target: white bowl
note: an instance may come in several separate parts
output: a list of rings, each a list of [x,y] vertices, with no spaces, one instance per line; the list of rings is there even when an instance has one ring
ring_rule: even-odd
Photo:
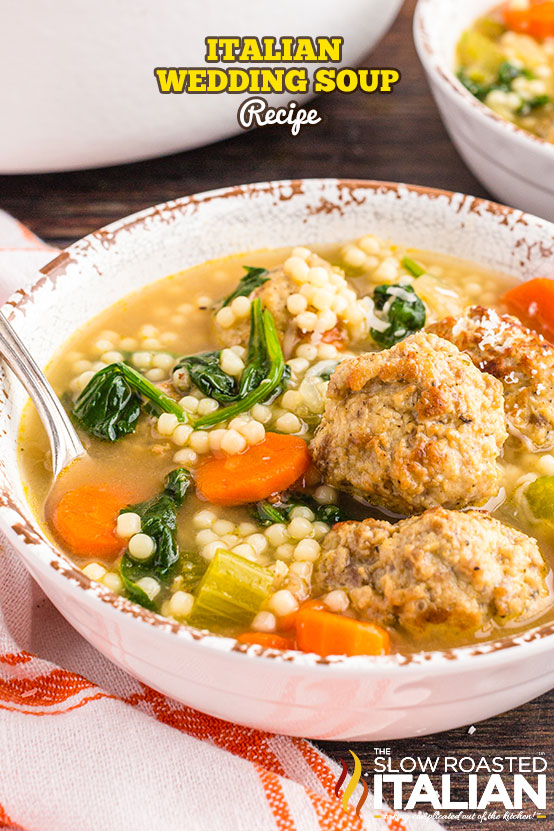
[[[266,651],[238,646],[234,640],[210,635],[169,621],[111,593],[107,588],[90,580],[47,540],[27,505],[17,463],[18,426],[26,395],[7,370],[0,378],[0,526],[47,595],[75,628],[110,659],[146,683],[184,703],[222,718],[265,730],[325,739],[382,740],[430,733],[477,721],[514,707],[554,686],[554,625],[498,642],[427,654],[322,659],[309,654]],[[404,244],[472,258],[480,264],[527,278],[554,273],[554,226],[537,218],[471,197],[412,186],[360,181],[311,180],[255,184],[192,196],[161,205],[119,221],[73,244],[43,269],[42,277],[31,290],[16,293],[2,309],[43,366],[76,327],[132,290],[178,270],[228,254],[267,247],[337,242],[371,232]]]
[[[494,196],[509,204],[554,221],[554,145],[503,119],[468,92],[456,77],[454,71],[456,46],[463,31],[495,5],[494,0],[419,0],[414,17],[414,34],[416,47],[444,123],[456,147],[472,172]]]
[[[154,67],[203,67],[206,36],[343,36],[343,64],[353,66],[378,42],[393,20],[403,0],[301,0],[282,0],[277,4],[255,0],[161,0],[127,0],[86,2],[60,0],[32,4],[32,15],[26,3],[4,3],[2,10],[2,55],[4,66],[13,68],[0,76],[0,100],[2,104],[2,128],[0,132],[0,173],[33,173],[117,164],[180,151],[216,141],[239,131],[236,114],[239,103],[249,95],[226,94],[160,95],[154,75]],[[298,96],[264,96],[275,106]],[[316,65],[307,63],[310,75]]]

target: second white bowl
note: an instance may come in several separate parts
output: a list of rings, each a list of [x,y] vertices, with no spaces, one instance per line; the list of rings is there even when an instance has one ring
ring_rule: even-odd
[[[503,119],[469,93],[457,79],[454,72],[456,46],[463,31],[495,5],[493,0],[419,0],[414,19],[415,44],[444,123],[458,151],[477,178],[501,201],[554,221],[554,145],[541,139]]]

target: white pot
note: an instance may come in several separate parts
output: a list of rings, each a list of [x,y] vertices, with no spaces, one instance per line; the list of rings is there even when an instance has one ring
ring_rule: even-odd
[[[455,145],[468,166],[485,187],[504,202],[554,221],[554,145],[539,138],[502,118],[468,92],[454,75],[456,46],[464,30],[495,5],[488,0],[419,0],[414,19],[414,34],[417,50],[444,123]]]
[[[0,132],[0,173],[33,173],[117,164],[180,151],[213,142],[238,132],[237,109],[244,96],[233,94],[159,94],[153,68],[157,66],[203,67],[206,36],[340,36],[344,37],[343,63],[354,66],[380,39],[396,15],[402,0],[301,0],[282,0],[277,4],[255,0],[158,0],[119,0],[115,2],[80,0],[40,2],[4,3],[2,10],[2,57],[4,69],[0,76],[0,100],[2,104],[2,128]],[[266,96],[273,105],[286,103],[291,96]],[[210,64],[229,67],[233,64]]]
[[[554,626],[550,626],[495,643],[411,656],[318,658],[314,655],[239,647],[233,639],[217,637],[171,622],[111,593],[103,585],[92,582],[46,539],[27,504],[17,462],[18,423],[27,397],[8,371],[0,377],[0,524],[37,582],[72,625],[110,659],[152,687],[180,701],[221,718],[265,730],[325,739],[384,740],[431,733],[478,721],[518,705],[554,686]],[[531,216],[467,196],[404,185],[328,180],[311,180],[250,185],[183,198],[121,220],[77,242],[48,265],[31,291],[17,293],[2,309],[43,366],[76,328],[129,292],[166,275],[224,255],[260,248],[338,242],[370,232],[408,245],[473,259],[481,265],[527,278],[554,274],[554,226]]]

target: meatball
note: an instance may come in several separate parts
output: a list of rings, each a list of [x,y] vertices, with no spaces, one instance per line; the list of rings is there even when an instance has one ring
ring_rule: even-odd
[[[493,518],[485,512],[474,510],[459,512],[436,508],[393,525],[387,522],[368,519],[362,522],[346,522],[336,525],[323,540],[321,555],[314,568],[313,585],[318,595],[340,587],[347,591],[354,608],[361,617],[392,626],[398,626],[417,638],[431,624],[445,624],[453,629],[474,630],[488,626],[493,620],[498,623],[532,617],[545,607],[548,595],[545,583],[547,569],[535,540]]]
[[[476,369],[469,358],[448,342],[432,334],[420,332],[382,352],[370,353],[342,362],[331,376],[323,419],[311,443],[312,458],[326,482],[396,513],[409,514],[437,506],[459,508],[483,502],[498,493],[501,473],[497,460],[507,435],[500,382]]]
[[[468,354],[477,367],[501,380],[504,386],[505,409],[509,430],[531,451],[551,449],[554,445],[554,347],[541,336],[525,327],[514,316],[500,315],[495,311],[474,305],[461,318],[450,317],[430,326],[428,330],[454,343],[459,349]]]
[[[260,298],[262,306],[272,313],[286,359],[290,356],[299,342],[308,341],[318,344],[322,341],[342,345],[367,333],[365,307],[359,304],[354,290],[347,282],[342,272],[320,256],[306,249],[295,249],[283,265],[268,272],[266,281],[249,295],[250,300]],[[236,319],[232,326],[225,326],[226,320],[221,320],[219,311],[215,317],[216,334],[225,345],[247,345],[249,337],[249,318]]]

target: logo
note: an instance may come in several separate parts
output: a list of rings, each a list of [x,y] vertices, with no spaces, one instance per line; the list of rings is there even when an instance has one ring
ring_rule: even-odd
[[[358,818],[369,793],[369,789],[367,783],[362,777],[362,766],[359,758],[352,750],[348,750],[354,759],[354,772],[348,783],[342,796],[342,805],[345,812],[349,811],[348,804],[358,784],[362,784],[363,792],[357,804],[355,812]],[[382,813],[374,813],[373,817],[383,819],[389,830],[390,831],[407,831],[404,821],[399,817],[397,812],[386,811]],[[334,789],[337,799],[341,796],[340,790],[348,774],[348,769],[345,761],[341,757],[342,770]]]
[[[362,766],[359,758],[352,750],[348,750],[354,759],[354,772],[342,796],[342,803],[344,811],[348,812],[348,803],[357,786],[361,780],[363,791],[356,807],[355,815],[360,816],[360,812],[368,796],[368,786],[366,782],[362,777]],[[342,766],[342,771],[336,784],[335,789],[336,796],[340,797],[340,790],[348,774],[348,769],[344,760],[340,758]]]

